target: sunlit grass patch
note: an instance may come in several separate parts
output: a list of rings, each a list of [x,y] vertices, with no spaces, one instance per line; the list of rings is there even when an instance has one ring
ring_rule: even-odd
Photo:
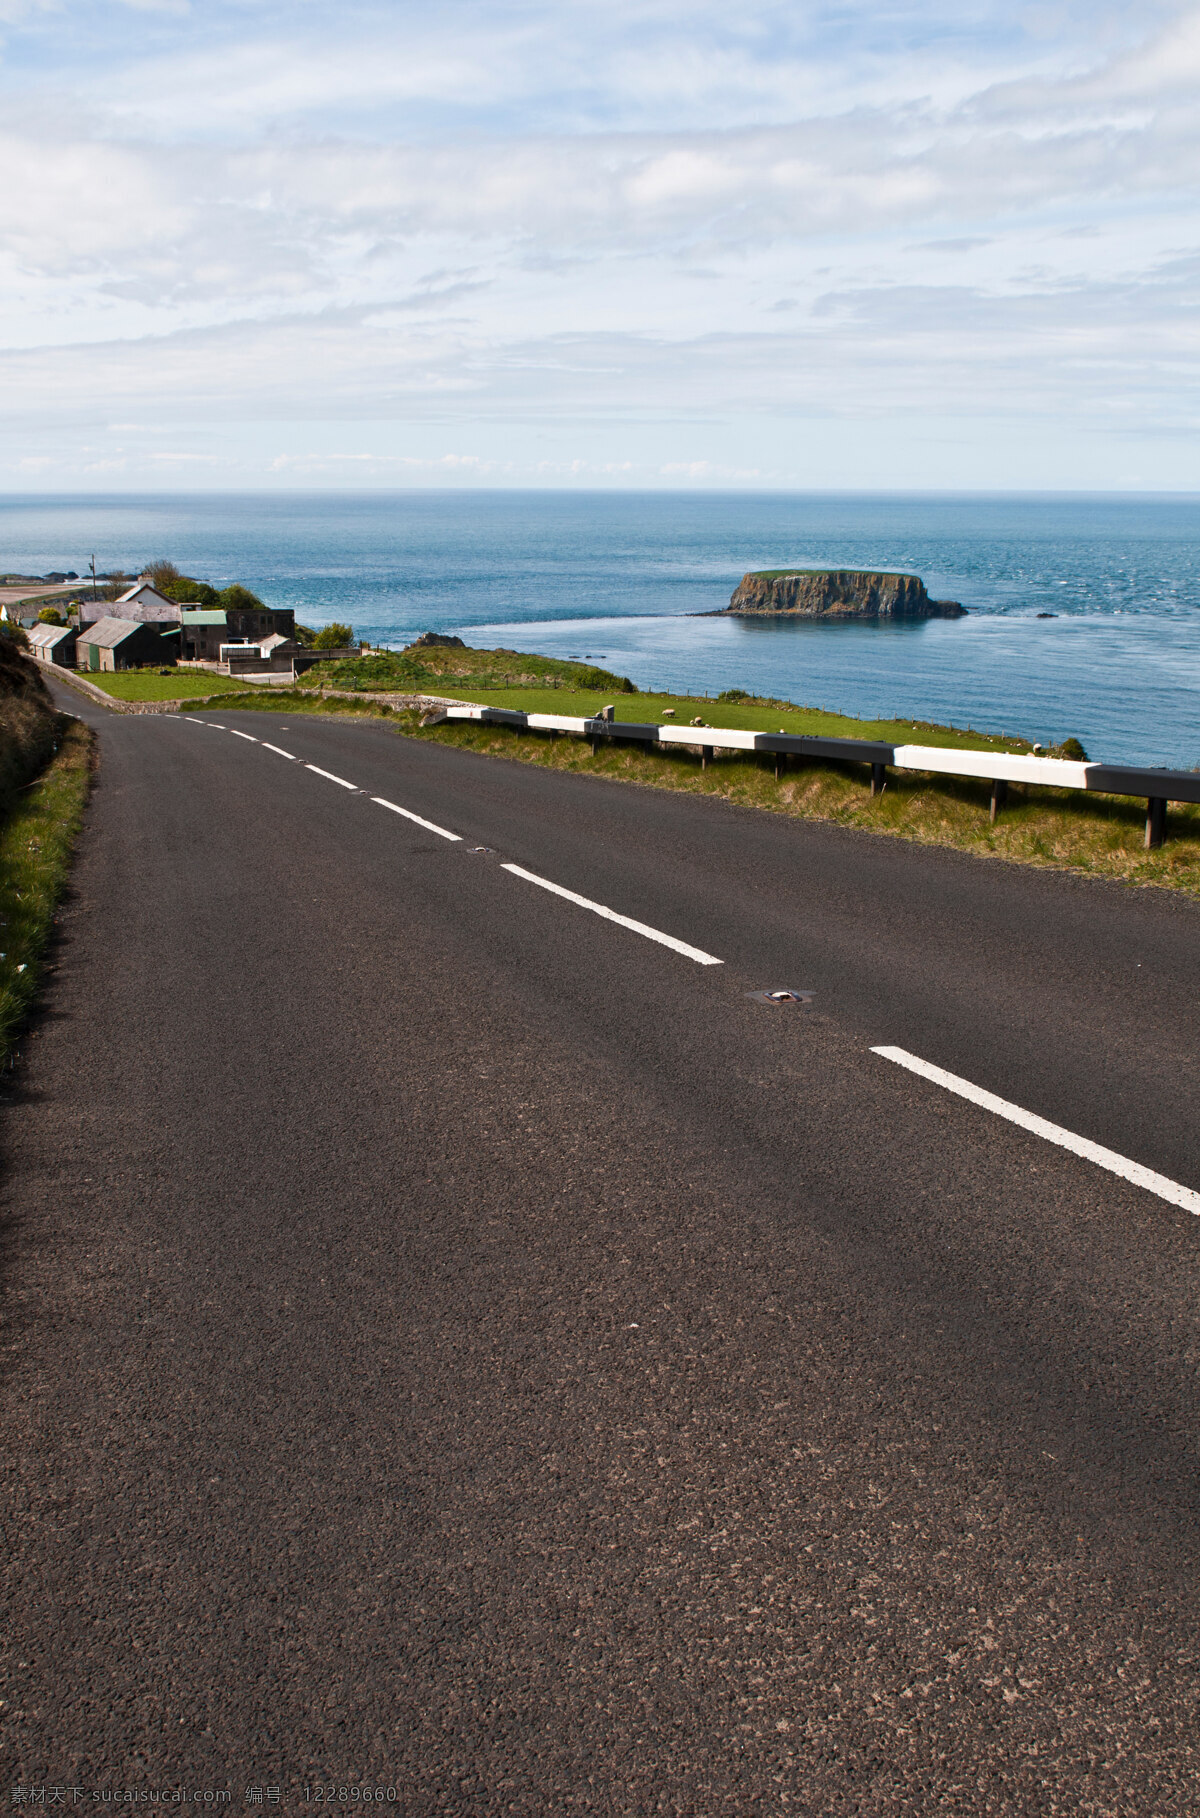
[[[893,744],[910,743],[1028,752],[1028,742],[1015,738],[1001,738],[958,728],[908,720],[862,720],[816,708],[799,707],[788,702],[754,699],[731,701],[656,693],[624,694],[529,687],[472,690],[469,684],[445,691],[459,699],[488,706],[571,717],[591,717],[603,705],[613,705],[617,721],[687,724],[697,716],[713,727],[817,736],[877,739]]]
[[[220,674],[183,671],[160,674],[154,670],[132,670],[117,672],[79,672],[85,679],[116,699],[133,702],[181,699],[207,696],[230,691],[244,690],[244,683]]]

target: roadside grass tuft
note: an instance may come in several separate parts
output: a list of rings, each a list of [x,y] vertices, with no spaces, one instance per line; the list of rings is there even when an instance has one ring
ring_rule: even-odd
[[[90,787],[93,767],[93,735],[82,722],[62,716],[62,742],[41,775],[24,790],[0,831],[0,1059],[7,1057],[38,993],[42,961],[52,933],[55,911],[63,894]]]
[[[257,689],[244,691],[220,698],[220,711],[247,710],[298,714],[337,715],[349,714],[370,717],[390,717],[394,710],[389,704],[367,697],[359,698],[330,696],[290,689]],[[182,701],[180,712],[189,712],[204,708],[208,704],[205,699]]]

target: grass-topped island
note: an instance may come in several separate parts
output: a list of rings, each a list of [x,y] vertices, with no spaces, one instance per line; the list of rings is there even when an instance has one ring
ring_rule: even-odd
[[[904,572],[833,569],[780,569],[746,573],[722,613],[737,616],[768,616],[831,620],[892,618],[897,619],[959,618],[967,611],[958,601],[931,599],[921,578]]]

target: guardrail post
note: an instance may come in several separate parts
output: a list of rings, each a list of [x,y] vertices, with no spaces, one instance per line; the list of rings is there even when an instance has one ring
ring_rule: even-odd
[[[990,806],[990,822],[994,824],[998,814],[1003,808],[1007,802],[1008,784],[1005,779],[993,779]]]
[[[1166,833],[1166,818],[1167,800],[1161,797],[1150,797],[1147,801],[1147,814],[1144,845],[1147,850],[1161,847],[1164,842]]]
[[[712,759],[713,755],[713,747],[709,746],[701,746],[701,759],[702,769],[705,769],[708,761]]]
[[[882,763],[873,763],[871,767],[871,797],[882,793],[886,786],[886,766]]]

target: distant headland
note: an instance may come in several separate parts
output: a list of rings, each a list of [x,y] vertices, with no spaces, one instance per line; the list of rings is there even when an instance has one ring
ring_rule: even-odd
[[[827,570],[773,570],[747,573],[733,593],[729,607],[720,610],[720,615],[751,616],[784,616],[811,619],[907,619],[958,618],[968,611],[959,602],[931,600],[922,580],[917,575],[880,571]]]

